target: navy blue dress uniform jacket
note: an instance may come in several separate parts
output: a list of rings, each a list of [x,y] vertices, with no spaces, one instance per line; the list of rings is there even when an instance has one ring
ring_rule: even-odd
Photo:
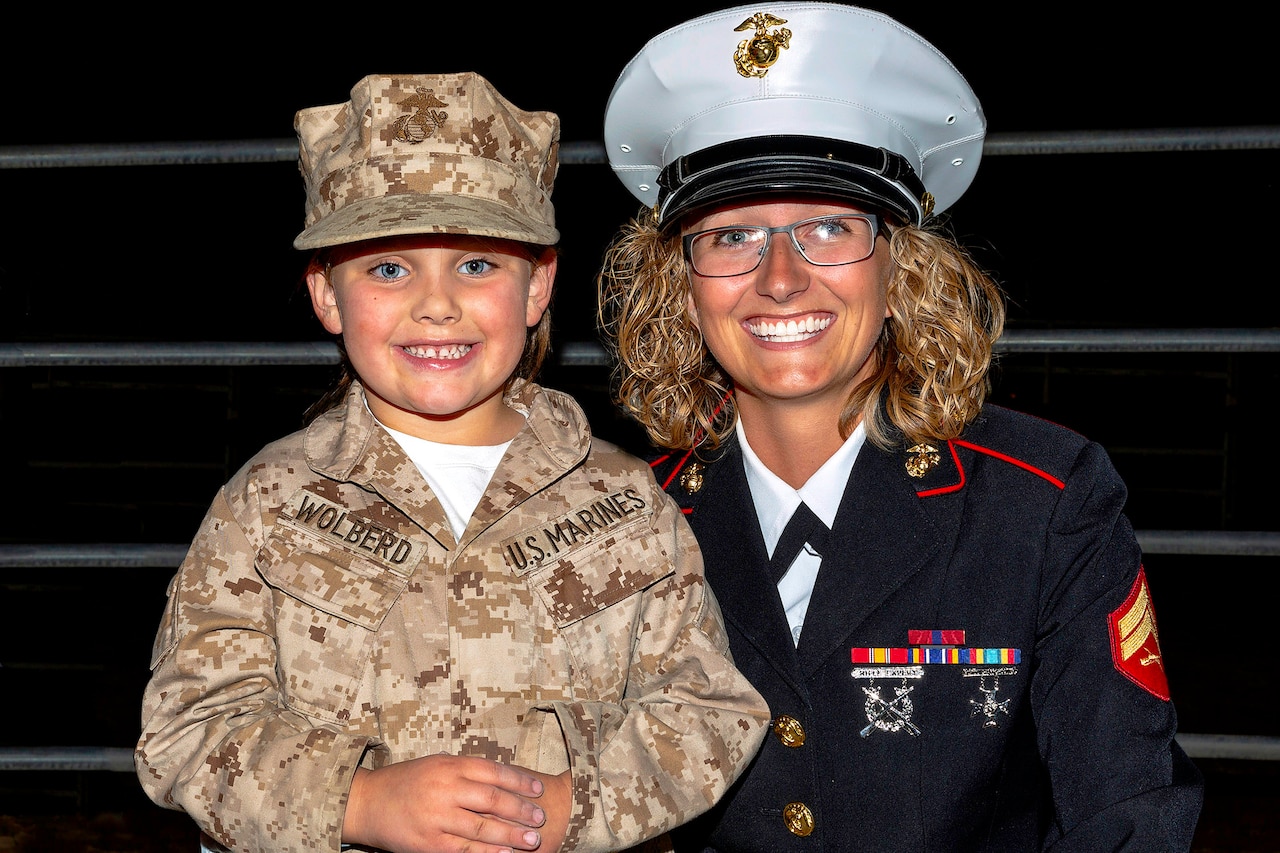
[[[746,774],[710,812],[679,831],[679,849],[762,853],[857,851],[1188,851],[1202,802],[1202,777],[1174,739],[1176,725],[1139,547],[1123,510],[1127,491],[1102,447],[1065,428],[991,405],[960,439],[932,448],[884,452],[867,442],[855,463],[817,578],[798,646],[794,644],[773,582],[736,439],[712,462],[669,456],[654,462],[656,476],[684,507],[704,554],[707,576],[724,612],[735,661],[770,704],[775,728]],[[929,655],[964,661],[990,655],[1005,665],[946,663],[881,668],[853,663],[855,648],[863,655]],[[924,459],[926,471],[912,477],[906,463]]]

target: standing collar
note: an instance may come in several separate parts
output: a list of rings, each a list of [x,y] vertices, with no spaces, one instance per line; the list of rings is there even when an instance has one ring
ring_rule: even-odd
[[[735,426],[738,441],[742,451],[745,473],[767,550],[771,554],[785,526],[799,504],[804,501],[829,528],[833,527],[843,494],[859,452],[865,442],[866,432],[861,422],[841,446],[810,478],[799,490],[793,488],[764,465],[748,443],[740,418]]]

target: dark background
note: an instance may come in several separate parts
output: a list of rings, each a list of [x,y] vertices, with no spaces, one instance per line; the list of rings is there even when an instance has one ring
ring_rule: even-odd
[[[342,100],[366,73],[479,71],[519,107],[559,112],[564,143],[599,142],[605,101],[620,68],[651,35],[719,4],[686,3],[625,14],[545,6],[515,12],[454,7],[369,8],[369,19],[303,8],[281,23],[258,7],[213,7],[157,14],[108,6],[74,13],[55,7],[10,13],[5,52],[0,146],[21,147],[291,138],[295,110]],[[0,345],[58,342],[324,341],[297,286],[304,258],[289,247],[303,220],[303,190],[295,164],[285,163],[0,170]],[[986,156],[970,192],[950,212],[953,229],[1009,291],[1011,329],[1275,328],[1279,317],[1274,243],[1276,150]],[[218,486],[266,441],[292,430],[336,374],[333,367],[21,367],[0,368],[0,442],[9,460],[0,521],[0,544],[187,543]],[[878,4],[934,42],[968,78],[984,104],[991,134],[1277,125],[1273,29],[1244,3],[1221,3],[1185,14],[1155,3],[1061,6],[1009,13],[1003,4]],[[1062,422],[1104,443],[1131,487],[1130,515],[1139,530],[1277,531],[1277,504],[1269,486],[1272,426],[1280,358],[1269,352],[1004,355],[996,374],[995,400]],[[140,691],[171,568],[0,568],[0,746],[131,746],[137,734]],[[1271,647],[1273,557],[1150,555],[1147,563],[1182,732],[1279,736]],[[0,772],[0,850],[193,850],[186,818],[146,804],[129,773]],[[596,342],[593,277],[604,243],[636,206],[604,164],[564,164],[555,190],[564,250],[554,309],[557,344]],[[1196,851],[1274,850],[1277,762],[1204,760],[1210,783]],[[552,363],[543,379],[580,396],[600,434],[630,446],[639,438],[609,405],[605,369]]]

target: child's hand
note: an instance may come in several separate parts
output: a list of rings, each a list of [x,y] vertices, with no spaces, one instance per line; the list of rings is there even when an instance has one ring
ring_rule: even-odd
[[[522,770],[536,778],[542,782],[544,792],[537,802],[545,813],[545,821],[540,830],[542,839],[540,845],[536,849],[536,853],[556,853],[560,848],[567,832],[569,819],[572,813],[572,779],[569,771],[553,776],[518,767],[513,769]]]
[[[567,774],[556,799],[558,831],[552,829],[554,847],[540,847],[546,812],[534,801],[544,794],[543,779],[559,780],[485,759],[439,754],[394,764],[375,770],[358,769],[352,784],[344,821],[342,840],[400,853],[505,853],[516,851],[557,850],[567,828],[569,788]]]

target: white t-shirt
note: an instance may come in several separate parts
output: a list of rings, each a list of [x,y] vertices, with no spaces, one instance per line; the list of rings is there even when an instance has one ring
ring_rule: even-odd
[[[460,540],[470,518],[497,466],[511,442],[488,446],[475,446],[438,443],[406,434],[382,425],[399,444],[421,473],[443,506],[456,539]]]

